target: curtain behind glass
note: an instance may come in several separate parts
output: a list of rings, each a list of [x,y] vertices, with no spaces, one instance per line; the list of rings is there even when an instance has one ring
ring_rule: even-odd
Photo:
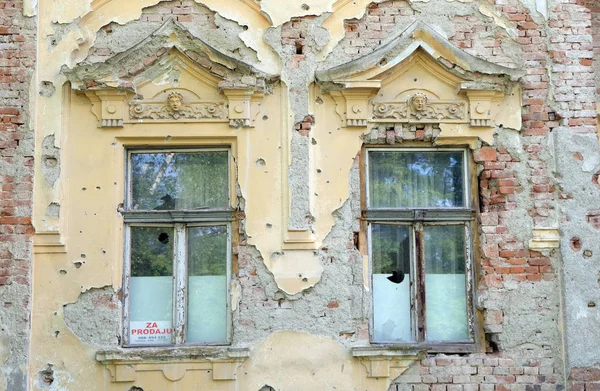
[[[227,226],[202,226],[188,228],[188,304],[186,342],[206,343],[227,342],[227,249],[228,231]]]
[[[206,151],[202,152],[175,152],[135,153],[131,154],[131,172],[132,198],[131,207],[135,210],[176,210],[211,208],[225,208],[229,206],[228,157],[228,151]]]
[[[424,226],[425,248],[425,271],[426,279],[425,284],[426,298],[427,340],[432,341],[457,341],[469,339],[467,324],[466,278],[465,269],[465,225],[438,225],[438,226]]]
[[[369,156],[369,206],[375,208],[439,208],[460,207],[464,206],[463,152],[458,151],[436,151],[426,152],[418,151],[414,152],[404,151],[370,151]]]

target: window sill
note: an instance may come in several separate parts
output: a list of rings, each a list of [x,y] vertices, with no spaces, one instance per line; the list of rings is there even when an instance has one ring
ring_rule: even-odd
[[[212,374],[212,379],[216,381],[236,380],[236,370],[250,354],[250,350],[246,348],[240,348],[196,346],[197,347],[159,347],[135,349],[124,348],[106,351],[97,351],[96,360],[107,368],[111,375],[112,382],[130,382],[135,381],[138,373],[143,376],[143,372],[161,372],[165,378],[172,382],[177,382],[185,376],[187,371],[206,371]]]
[[[393,352],[398,351],[415,352],[438,353],[475,353],[480,351],[479,345],[473,342],[461,343],[449,343],[429,344],[425,343],[413,344],[378,343],[372,342],[369,348],[376,350],[383,350]]]

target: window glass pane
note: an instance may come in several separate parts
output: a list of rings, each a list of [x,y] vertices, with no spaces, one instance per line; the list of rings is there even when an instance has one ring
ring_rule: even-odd
[[[413,208],[436,207],[464,207],[463,151],[435,151],[425,152],[417,151],[413,152],[401,151],[370,151],[369,156],[369,206],[377,208]]]
[[[404,226],[372,224],[371,229],[371,236],[373,292],[374,324],[373,336],[376,341],[409,341],[413,340],[411,329],[410,291],[411,272],[410,263],[410,227]]]
[[[206,151],[204,152],[171,152],[149,153],[132,153],[131,158],[131,208],[135,210],[164,210],[227,207],[229,203],[228,162],[228,151]]]
[[[228,232],[226,226],[188,227],[188,315],[186,336],[187,342],[226,342],[227,338],[227,251],[227,244]]]
[[[129,344],[154,345],[171,344],[173,304],[173,227],[131,227],[131,274],[129,292],[130,333],[129,338]]]
[[[427,339],[431,341],[447,341],[468,340],[469,336],[467,328],[467,314],[465,268],[465,230],[464,225],[448,225],[444,226],[424,226],[425,252],[425,269],[426,279],[425,283],[426,299]]]

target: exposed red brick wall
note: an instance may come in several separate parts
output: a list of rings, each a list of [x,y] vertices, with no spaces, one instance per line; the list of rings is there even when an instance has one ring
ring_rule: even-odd
[[[1,346],[0,350],[10,351],[10,356],[0,370],[0,377],[6,376],[6,387],[11,390],[25,390],[26,382],[25,374],[20,370],[26,366],[26,358],[28,350],[29,327],[31,257],[31,245],[33,230],[31,222],[33,165],[33,132],[28,126],[28,91],[35,64],[35,21],[31,18],[25,18],[22,13],[23,5],[22,1],[0,1],[0,182],[2,187],[0,195],[0,295],[3,299],[0,305],[0,317],[3,321],[2,340],[9,340],[9,346]],[[5,385],[0,383],[0,389]]]

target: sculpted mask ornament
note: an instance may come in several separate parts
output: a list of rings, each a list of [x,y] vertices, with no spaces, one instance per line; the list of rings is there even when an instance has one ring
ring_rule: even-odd
[[[427,102],[427,97],[425,94],[421,93],[417,93],[411,97],[410,100],[411,108],[416,112],[421,112],[425,110]]]
[[[183,105],[183,96],[179,93],[175,92],[171,92],[168,96],[167,102],[172,111],[177,113],[178,112],[182,109]]]

